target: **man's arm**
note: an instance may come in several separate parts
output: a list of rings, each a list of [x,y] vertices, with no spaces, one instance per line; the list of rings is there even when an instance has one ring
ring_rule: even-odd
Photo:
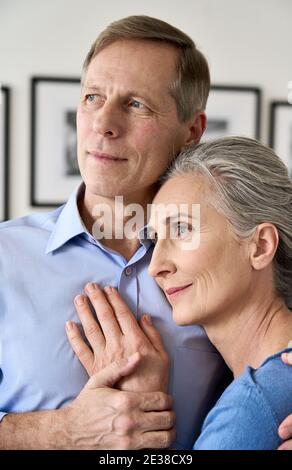
[[[172,398],[160,392],[154,393],[142,393],[124,392],[110,388],[117,382],[134,371],[141,359],[139,354],[135,354],[126,359],[114,362],[97,374],[93,375],[76,399],[67,407],[59,410],[14,414],[9,414],[5,416],[0,424],[0,449],[52,449],[56,450],[65,449],[84,449],[95,450],[159,448],[169,447],[175,437],[174,424],[174,413],[170,411],[172,404]]]
[[[292,450],[292,415],[290,415],[282,422],[278,430],[279,435],[285,442],[277,449],[280,450]],[[292,353],[283,353],[281,357],[282,357],[283,362],[287,364],[288,365],[292,365]],[[292,346],[291,341],[288,346],[290,347]]]

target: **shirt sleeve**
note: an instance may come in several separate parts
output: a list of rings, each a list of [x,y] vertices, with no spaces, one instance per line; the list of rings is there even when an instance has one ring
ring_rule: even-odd
[[[193,448],[195,450],[271,450],[276,449],[282,442],[278,435],[278,425],[269,404],[264,397],[256,387],[251,387],[241,384],[236,389],[236,393],[227,394],[219,400],[219,401],[206,417],[202,431]]]

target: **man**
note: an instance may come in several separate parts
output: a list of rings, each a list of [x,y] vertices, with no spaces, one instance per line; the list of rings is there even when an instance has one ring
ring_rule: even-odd
[[[99,37],[90,50],[83,68],[81,98],[77,113],[78,161],[84,184],[69,200],[66,205],[49,214],[31,216],[3,224],[0,231],[0,328],[2,352],[1,360],[0,409],[4,410],[0,429],[1,448],[79,449],[152,448],[168,447],[173,439],[174,416],[171,410],[171,399],[165,394],[167,358],[157,336],[157,348],[150,347],[146,338],[154,334],[146,318],[142,317],[141,328],[134,330],[139,348],[160,357],[159,370],[144,364],[144,374],[138,374],[140,362],[143,368],[143,358],[134,355],[94,374],[90,380],[66,341],[63,328],[65,323],[77,319],[72,299],[86,284],[88,295],[101,301],[103,294],[97,285],[115,285],[139,321],[146,310],[158,328],[171,361],[170,391],[177,416],[175,448],[190,448],[200,428],[203,418],[216,398],[227,371],[222,361],[199,327],[177,327],[173,324],[168,304],[146,271],[151,255],[150,242],[116,237],[99,241],[93,237],[96,209],[103,203],[115,211],[114,196],[123,196],[124,206],[138,202],[144,209],[155,193],[159,176],[164,172],[170,161],[182,148],[199,141],[205,127],[204,111],[209,89],[209,73],[207,63],[188,36],[164,22],[146,17],[130,17],[110,25]],[[108,309],[99,315],[107,342],[107,357],[117,358],[116,339],[120,333],[112,329]],[[119,380],[137,370],[136,380]],[[88,330],[88,337],[95,337],[97,332]],[[119,381],[121,390],[110,388]]]

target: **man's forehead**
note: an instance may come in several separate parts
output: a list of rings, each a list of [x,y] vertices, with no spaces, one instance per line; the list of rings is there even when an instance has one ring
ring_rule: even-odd
[[[161,41],[141,40],[132,39],[128,40],[123,40],[115,41],[106,46],[94,56],[88,66],[86,75],[98,68],[99,72],[114,70],[116,74],[120,72],[129,75],[138,72],[138,76],[149,76],[150,81],[153,76],[172,79],[171,75],[176,74],[177,58],[178,51],[175,47],[167,43],[166,44]],[[160,66],[163,60],[163,67]]]

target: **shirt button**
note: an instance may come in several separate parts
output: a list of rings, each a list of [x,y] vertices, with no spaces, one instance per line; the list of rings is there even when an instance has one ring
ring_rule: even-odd
[[[130,276],[132,273],[132,268],[128,267],[125,269],[125,272],[126,276]]]

